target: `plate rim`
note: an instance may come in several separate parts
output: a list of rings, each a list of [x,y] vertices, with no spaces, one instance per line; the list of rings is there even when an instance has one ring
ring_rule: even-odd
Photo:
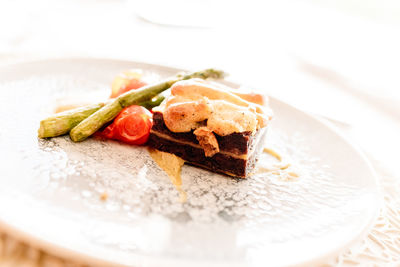
[[[332,123],[309,112],[302,110],[295,106],[291,105],[276,97],[269,96],[270,99],[282,105],[301,113],[323,125],[345,142],[348,146],[352,148],[355,152],[366,165],[375,185],[377,194],[376,193],[377,203],[375,209],[357,233],[353,235],[340,245],[325,254],[297,263],[293,266],[301,266],[305,265],[323,263],[334,256],[350,247],[367,236],[368,232],[375,222],[378,217],[384,202],[383,198],[381,180],[374,168],[371,162],[358,144],[343,133]],[[48,252],[58,257],[76,262],[97,266],[132,266],[117,263],[104,259],[97,258],[85,253],[65,247],[59,244],[48,241],[35,236],[6,222],[0,215],[0,228],[8,235],[35,248]],[[7,71],[11,71],[15,67],[17,72],[19,67],[27,67],[39,64],[58,64],[64,62],[71,64],[75,62],[90,62],[84,64],[94,64],[94,62],[103,62],[107,61],[119,64],[129,64],[146,66],[145,68],[160,68],[175,72],[188,71],[183,69],[169,65],[152,63],[114,58],[82,57],[59,57],[55,58],[49,58],[8,64],[0,67],[0,72]],[[232,79],[229,77],[224,80],[229,84],[239,86],[240,82],[236,79]],[[202,261],[200,264],[195,262],[190,262],[191,265],[198,266],[204,266],[206,263],[208,267],[216,264]],[[172,261],[179,266],[185,266],[186,260],[182,261]],[[223,263],[217,266],[228,266]],[[167,260],[163,258],[163,263]],[[229,266],[233,265],[229,262]]]

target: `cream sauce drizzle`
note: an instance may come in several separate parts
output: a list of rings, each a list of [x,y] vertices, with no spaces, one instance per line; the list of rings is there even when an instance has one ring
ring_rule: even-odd
[[[300,177],[297,173],[292,170],[292,164],[283,162],[282,157],[279,153],[274,150],[270,148],[265,148],[264,147],[263,152],[268,154],[272,156],[278,160],[280,162],[277,164],[273,164],[270,166],[259,166],[256,173],[261,174],[259,173],[264,173],[268,172],[278,176],[281,180],[288,181],[293,181]]]
[[[257,104],[263,102],[258,98],[262,98],[262,95],[252,94],[240,94],[240,96],[225,88],[209,82],[198,79],[191,79],[175,83],[171,88],[171,94],[157,110],[163,113],[166,126],[173,132],[188,132],[201,126],[205,126],[213,132],[219,135],[224,136],[233,133],[239,133],[248,131],[253,133],[258,129],[266,127],[268,122],[272,117],[272,112],[268,107]],[[247,101],[245,98],[256,102]],[[202,125],[205,121],[207,125]]]
[[[180,202],[185,203],[187,200],[187,194],[182,188],[181,170],[183,165],[185,161],[173,154],[149,148],[148,150],[150,155],[160,168],[164,170],[167,174],[173,185],[174,185],[180,196]]]
[[[265,153],[267,153],[276,158],[277,160],[282,161],[282,157],[277,152],[272,149],[268,148],[264,148],[263,151]]]

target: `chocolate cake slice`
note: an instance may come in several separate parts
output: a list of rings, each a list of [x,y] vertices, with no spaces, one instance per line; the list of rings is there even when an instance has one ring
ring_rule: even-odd
[[[149,146],[161,151],[172,153],[183,159],[188,163],[217,172],[232,176],[245,178],[251,174],[254,169],[258,157],[262,149],[268,122],[273,117],[261,94],[242,93],[222,85],[198,79],[191,79],[175,83],[171,88],[171,93],[156,110],[153,110],[153,124],[148,142]]]
[[[162,151],[172,153],[184,159],[187,163],[211,170],[211,171],[226,174],[232,176],[244,178],[250,175],[254,169],[258,156],[262,150],[262,144],[266,134],[266,128],[261,128],[255,133],[247,132],[237,133],[233,133],[225,136],[215,135],[219,145],[219,152],[209,157],[205,156],[205,151],[199,143],[193,130],[189,132],[178,133],[170,131],[165,124],[162,112],[155,112],[153,115],[153,125],[150,133],[150,137],[148,142],[149,146]]]

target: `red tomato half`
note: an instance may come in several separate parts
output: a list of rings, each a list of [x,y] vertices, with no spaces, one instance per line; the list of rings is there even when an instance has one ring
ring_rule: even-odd
[[[126,79],[126,80],[119,88],[114,90],[114,88],[113,88],[110,98],[114,98],[126,92],[131,90],[140,88],[146,85],[148,85],[147,84],[139,79],[134,78],[132,79]]]
[[[122,110],[112,123],[99,133],[99,135],[106,138],[111,139],[119,140],[126,143],[136,145],[141,145],[147,142],[150,134],[150,130],[152,126],[152,113],[142,106],[132,105]]]

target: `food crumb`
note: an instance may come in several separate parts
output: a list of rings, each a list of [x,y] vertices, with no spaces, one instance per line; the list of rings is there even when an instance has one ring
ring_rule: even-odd
[[[105,201],[108,199],[108,194],[105,192],[103,192],[100,196],[100,200]]]
[[[284,165],[279,167],[280,170],[284,170],[290,167],[291,165],[292,164],[288,163]]]

